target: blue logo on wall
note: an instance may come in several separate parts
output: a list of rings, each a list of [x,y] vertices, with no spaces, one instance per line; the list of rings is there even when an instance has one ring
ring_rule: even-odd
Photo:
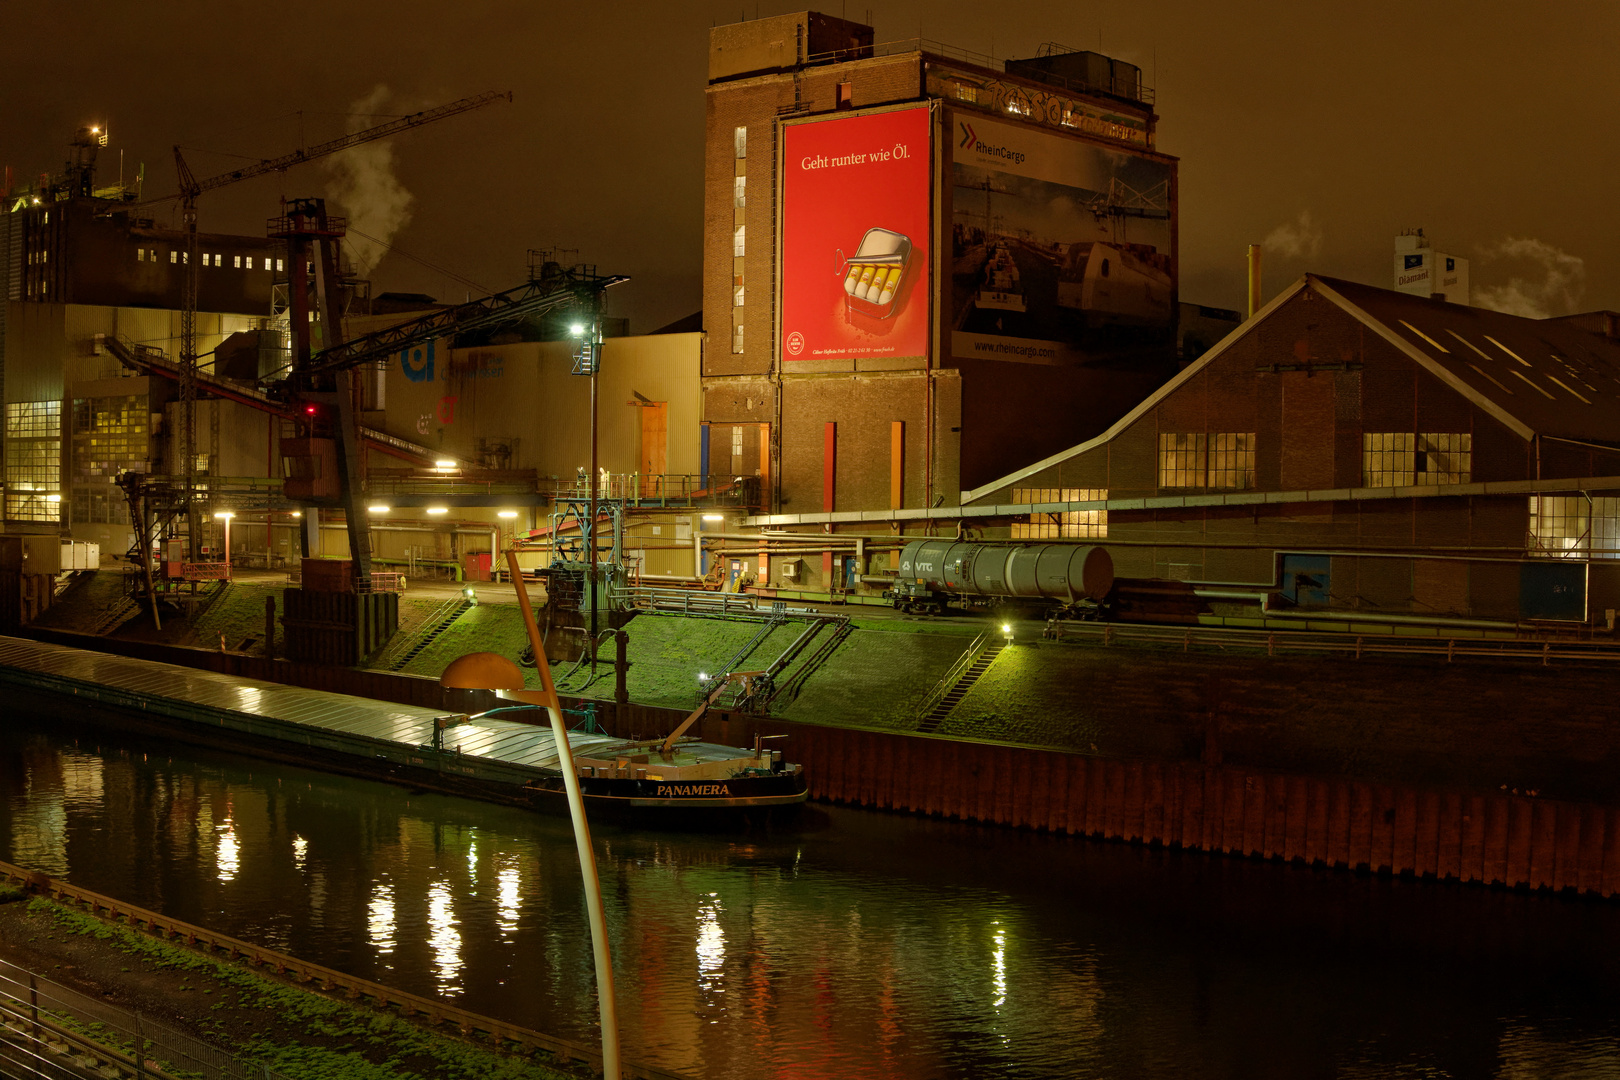
[[[434,343],[430,341],[424,345],[403,350],[400,355],[403,373],[411,382],[431,382],[434,378]]]
[[[1423,258],[1422,254],[1416,255],[1408,254],[1404,256],[1404,269],[1409,270],[1422,266]]]

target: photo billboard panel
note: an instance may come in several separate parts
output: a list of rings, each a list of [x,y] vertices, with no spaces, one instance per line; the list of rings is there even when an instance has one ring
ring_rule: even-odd
[[[980,114],[954,110],[951,117],[951,293],[946,349],[955,359],[1077,364],[1170,336],[1175,319],[1174,162],[989,119]]]
[[[783,134],[781,317],[781,356],[786,361],[927,355],[929,338],[930,224],[930,110],[925,106],[786,125]]]

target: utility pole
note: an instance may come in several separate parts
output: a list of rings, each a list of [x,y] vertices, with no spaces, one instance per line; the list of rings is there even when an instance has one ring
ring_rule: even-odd
[[[590,594],[589,629],[587,637],[592,679],[596,676],[598,620],[598,540],[597,536],[599,487],[598,440],[598,373],[601,351],[601,293],[597,292],[593,298],[585,346],[589,353],[590,399],[590,432],[591,448],[587,575],[587,584]]]

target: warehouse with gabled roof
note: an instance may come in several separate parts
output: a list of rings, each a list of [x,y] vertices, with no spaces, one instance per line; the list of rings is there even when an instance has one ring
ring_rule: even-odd
[[[965,517],[977,509],[1029,505],[1030,515],[1011,527],[1013,538],[1104,538],[1121,576],[1186,582],[1206,610],[1259,601],[1268,615],[1367,615],[1481,622],[1544,620],[1611,624],[1620,599],[1620,342],[1612,315],[1538,321],[1308,274],[1100,436],[962,495]]]

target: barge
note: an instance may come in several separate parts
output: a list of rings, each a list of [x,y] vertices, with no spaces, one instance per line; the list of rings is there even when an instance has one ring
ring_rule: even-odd
[[[316,768],[567,815],[557,744],[550,728],[490,714],[458,715],[0,635],[0,685],[12,701],[29,700],[58,710],[66,699],[117,728]],[[572,731],[568,738],[590,818],[681,828],[798,808],[809,794],[804,770],[757,742],[751,751],[676,737],[650,744]]]

